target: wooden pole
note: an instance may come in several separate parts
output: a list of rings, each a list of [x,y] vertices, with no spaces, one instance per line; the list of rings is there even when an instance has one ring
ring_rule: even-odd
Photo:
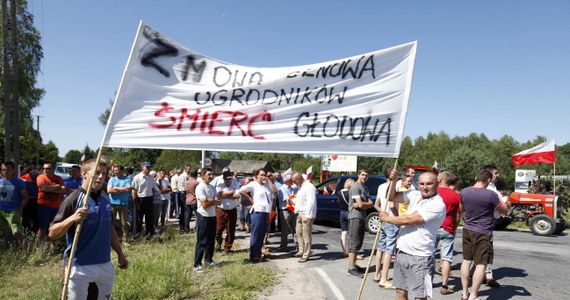
[[[71,250],[69,254],[69,259],[68,259],[64,276],[64,280],[62,288],[61,297],[62,300],[66,300],[68,295],[68,291],[69,279],[71,271],[72,266],[72,262],[74,258],[77,247],[78,239],[82,228],[83,220],[82,220],[77,224]],[[93,173],[89,181],[89,184],[86,193],[85,197],[83,199],[83,208],[87,207],[95,176],[97,170],[101,159],[103,146],[100,146],[98,152],[93,170]]]
[[[373,256],[372,254],[377,246],[380,234],[381,233],[382,223],[383,222],[379,221],[379,225],[372,248],[371,252],[363,278],[361,282],[357,297],[356,299],[359,300],[363,291],[365,285],[368,272],[369,271]],[[387,212],[389,207],[390,195],[392,191],[395,187],[395,182],[391,182],[389,188],[388,187],[389,192],[386,201],[386,205],[384,209],[385,212]],[[393,169],[397,169],[398,162],[398,158],[396,158]],[[376,255],[378,255],[378,251],[376,251]],[[381,195],[377,195],[378,198]],[[381,266],[375,266],[378,268]]]

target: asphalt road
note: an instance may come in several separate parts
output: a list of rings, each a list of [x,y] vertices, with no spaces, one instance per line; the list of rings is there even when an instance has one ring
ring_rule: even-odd
[[[547,237],[535,236],[529,232],[509,231],[500,231],[495,233],[495,262],[493,267],[495,279],[501,284],[502,288],[493,288],[483,285],[478,296],[482,299],[570,299],[570,273],[567,269],[570,265],[570,237],[567,232],[560,236]],[[361,282],[360,278],[351,277],[346,275],[347,267],[347,260],[341,258],[340,241],[340,229],[323,225],[313,225],[313,254],[310,261],[302,265],[303,269],[313,277],[318,279],[326,293],[326,299],[356,299]],[[456,290],[454,294],[444,296],[438,292],[441,285],[441,276],[436,272],[434,279],[434,299],[459,299],[461,286],[459,268],[462,259],[461,228],[456,235],[455,249],[456,253],[453,266],[458,269],[452,271],[449,286]],[[373,260],[366,282],[361,299],[394,299],[395,291],[380,289],[373,280],[374,264]],[[367,233],[363,249],[367,259],[357,263],[365,268],[375,236]]]

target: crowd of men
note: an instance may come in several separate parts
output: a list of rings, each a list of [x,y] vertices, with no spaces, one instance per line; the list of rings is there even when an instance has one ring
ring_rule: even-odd
[[[489,165],[482,168],[475,178],[476,184],[465,189],[459,194],[455,191],[459,183],[459,177],[445,170],[437,175],[431,172],[422,173],[419,177],[417,186],[412,184],[415,171],[411,168],[406,171],[405,176],[392,187],[398,178],[398,172],[388,166],[385,171],[386,182],[378,187],[377,197],[374,203],[365,184],[369,175],[366,169],[358,170],[358,180],[349,187],[347,200],[346,192],[338,195],[340,203],[346,202],[348,214],[347,238],[348,264],[347,276],[363,277],[364,269],[356,265],[356,254],[363,245],[366,210],[373,207],[378,211],[382,222],[379,241],[376,247],[376,271],[374,279],[382,289],[396,289],[396,299],[425,299],[432,296],[432,291],[436,249],[440,248],[442,284],[440,294],[447,295],[454,293],[454,289],[448,286],[453,260],[455,235],[462,213],[464,222],[463,235],[463,260],[461,265],[462,299],[471,300],[476,298],[481,284],[486,283],[492,287],[501,287],[492,277],[491,265],[493,261],[493,227],[495,218],[507,212],[507,208],[494,184],[498,179],[499,174],[495,165]],[[388,271],[394,257],[393,283],[388,282]],[[405,205],[404,212],[399,206]],[[341,225],[344,216],[341,212]]]
[[[23,226],[36,233],[36,243],[42,243],[47,235],[53,241],[67,234],[67,248],[63,256],[68,256],[76,224],[82,220],[89,220],[80,238],[70,277],[69,293],[83,299],[90,282],[96,282],[102,295],[110,295],[114,273],[107,250],[112,249],[118,254],[119,266],[126,269],[128,263],[120,246],[129,246],[130,241],[163,233],[167,219],[178,219],[180,234],[196,232],[194,270],[199,273],[204,272],[204,264],[210,268],[217,265],[213,258],[216,250],[231,254],[239,219],[239,230],[251,233],[249,255],[250,261],[256,263],[266,261],[268,251],[265,245],[276,220],[282,237],[278,251],[289,252],[289,235],[293,235],[294,256],[301,263],[307,262],[311,255],[313,222],[316,216],[316,189],[301,173],[286,174],[274,173],[264,169],[253,170],[252,177],[242,182],[227,168],[217,177],[209,167],[194,171],[190,166],[169,172],[152,170],[152,163],[142,162],[139,173],[119,165],[108,166],[103,160],[98,166],[92,159],[81,166],[73,166],[66,181],[54,174],[54,165],[46,162],[41,170],[28,169],[21,179],[16,178],[16,168],[12,162],[3,162],[0,182],[0,226],[9,228],[17,242],[24,247]],[[448,172],[420,174],[416,185],[414,180],[415,170],[408,168],[400,181],[398,172],[390,167],[384,171],[387,182],[379,186],[376,201],[372,201],[366,183],[369,173],[366,169],[359,170],[357,180],[348,180],[338,197],[341,205],[341,219],[343,257],[348,257],[348,276],[362,277],[365,270],[356,264],[364,239],[364,224],[367,209],[376,208],[382,222],[379,242],[376,246],[376,271],[374,279],[382,289],[396,289],[396,299],[425,299],[432,296],[432,280],[435,267],[434,253],[440,248],[442,283],[441,294],[446,295],[455,292],[448,285],[454,253],[453,248],[456,230],[463,213],[463,261],[461,265],[462,299],[476,299],[480,284],[486,283],[493,287],[501,286],[492,278],[493,246],[493,223],[497,213],[505,214],[507,208],[494,184],[499,176],[496,166],[488,165],[477,174],[475,185],[456,193],[460,178]],[[394,257],[393,283],[389,283],[389,268]],[[90,182],[93,182],[87,204],[84,198]],[[196,221],[193,229],[190,225],[193,215]],[[118,235],[114,227],[120,228]]]

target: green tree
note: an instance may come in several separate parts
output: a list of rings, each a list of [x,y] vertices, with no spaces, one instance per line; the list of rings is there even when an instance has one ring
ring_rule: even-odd
[[[31,111],[38,106],[44,93],[43,89],[35,87],[37,81],[36,76],[40,72],[41,62],[43,55],[43,50],[41,46],[41,36],[33,24],[33,15],[27,11],[27,1],[23,0],[15,1],[16,5],[17,30],[16,30],[18,66],[18,90],[20,133],[21,152],[20,156],[22,164],[34,164],[36,160],[36,149],[42,150],[41,141],[38,134],[33,128]],[[1,159],[4,160],[4,126],[0,128],[0,150]],[[0,66],[4,66],[4,52],[1,44],[0,47]],[[0,109],[0,125],[4,122],[3,105]],[[40,158],[52,155],[52,153],[40,153]],[[0,72],[0,82],[3,82],[3,72]],[[4,25],[0,22],[0,35],[3,32],[2,27]],[[51,149],[49,146],[45,149]],[[4,99],[2,92],[2,100]]]
[[[308,168],[312,165],[312,182],[317,184],[320,180],[321,164],[321,160],[320,156],[316,157],[310,155],[306,155],[301,158],[294,161],[293,164],[292,169],[294,172],[298,172],[305,173]]]
[[[128,148],[104,148],[102,155],[104,155],[108,161],[112,161],[116,164],[120,164],[124,166],[128,166],[135,167],[135,170],[139,170],[142,162],[148,161],[154,165],[157,159],[161,154],[163,150],[161,149],[150,149]]]
[[[201,168],[201,151],[191,150],[163,150],[156,160],[154,167],[154,169],[159,170],[163,170],[167,172],[175,168],[179,169],[183,169],[187,165],[191,165],[195,169]]]
[[[78,150],[69,150],[65,155],[63,159],[63,161],[74,164],[81,164],[81,160],[82,154],[83,153]]]
[[[58,151],[59,151],[55,144],[51,141],[50,141],[46,144],[44,144],[40,146],[40,156],[39,160],[40,164],[45,163],[53,163],[55,164],[58,160],[59,161]]]
[[[102,126],[106,126],[109,118],[112,107],[114,103],[114,98],[109,98],[109,107],[98,116],[98,119]],[[116,91],[115,94],[116,96]]]
[[[451,152],[445,161],[445,164],[442,169],[447,170],[457,175],[461,179],[460,188],[462,188],[473,185],[475,176],[481,168],[485,164],[486,158],[484,154],[476,149],[472,148],[467,145],[462,145]]]

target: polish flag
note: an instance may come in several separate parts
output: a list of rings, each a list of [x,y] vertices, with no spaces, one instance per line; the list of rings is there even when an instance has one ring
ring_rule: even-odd
[[[86,157],[84,153],[81,158],[81,162],[84,163],[86,161]]]
[[[522,151],[512,156],[512,162],[514,166],[522,165],[526,164],[545,163],[555,163],[555,142],[553,138],[552,140],[542,143],[533,148]]]
[[[437,161],[435,161],[432,167],[432,172],[437,175],[438,173],[439,175],[438,165]]]
[[[312,164],[306,171],[306,180],[310,180],[312,176]]]

